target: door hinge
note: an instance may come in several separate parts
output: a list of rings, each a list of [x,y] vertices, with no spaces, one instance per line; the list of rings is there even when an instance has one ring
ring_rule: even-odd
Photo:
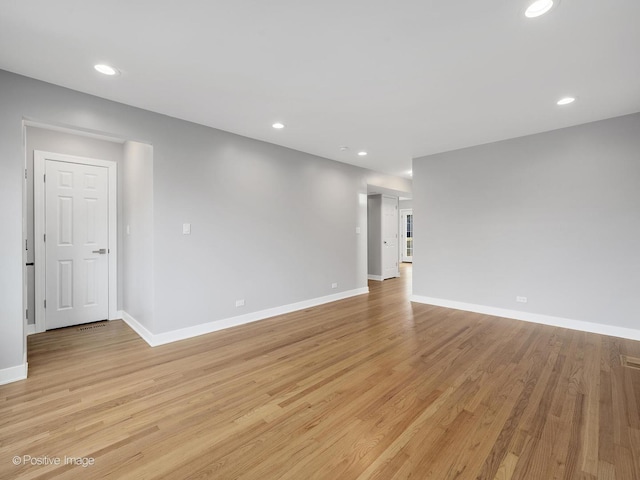
[[[25,318],[28,319],[29,318],[28,315],[28,308],[25,312]]]
[[[46,174],[44,174],[43,177],[43,182],[46,182]]]
[[[46,242],[46,234],[44,234],[43,237],[43,241]]]
[[[47,302],[45,298],[44,303],[44,308],[46,309]]]
[[[28,241],[29,240],[25,239],[25,250],[28,250]]]
[[[27,169],[25,169],[25,179],[27,179]]]

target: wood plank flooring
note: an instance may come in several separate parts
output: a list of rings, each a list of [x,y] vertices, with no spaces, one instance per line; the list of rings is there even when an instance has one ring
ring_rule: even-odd
[[[640,357],[640,342],[589,334],[408,302],[411,268],[405,265],[402,278],[370,283],[370,294],[151,349],[122,321],[107,322],[82,329],[75,327],[31,336],[28,340],[29,379],[0,387],[0,479],[155,479],[384,479],[605,479],[640,480],[640,371],[621,365],[621,354]],[[64,456],[94,459],[91,466],[64,464]],[[62,464],[30,465],[32,461],[51,462],[59,458]],[[17,455],[21,465],[12,464]]]

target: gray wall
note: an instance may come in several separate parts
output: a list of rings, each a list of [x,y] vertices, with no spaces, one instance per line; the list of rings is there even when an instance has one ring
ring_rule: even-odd
[[[123,295],[122,300],[123,310],[133,317],[148,330],[153,332],[155,328],[153,321],[154,301],[154,282],[153,254],[154,250],[153,213],[153,146],[137,142],[127,141],[124,145],[123,180],[122,184],[123,198],[122,214],[120,220],[123,243],[122,253],[123,259]]]
[[[368,195],[367,221],[368,229],[367,233],[368,245],[368,275],[382,276],[382,195]]]
[[[0,71],[0,220],[3,226],[0,242],[0,370],[23,364],[25,351],[22,282],[23,247],[22,216],[24,149],[22,134],[22,119],[104,134],[121,139],[141,141],[153,146],[153,286],[152,333],[160,333],[366,286],[366,187],[373,174],[366,170],[131,107],[6,72]],[[192,223],[192,235],[182,235],[182,223]],[[235,300],[244,298],[246,307],[235,309]],[[390,187],[407,183],[399,181],[388,183]],[[338,289],[330,289],[333,282],[338,282]]]
[[[415,241],[413,292],[417,295],[638,329],[640,278],[640,113],[546,133],[420,158],[413,161]],[[516,303],[515,296],[528,296],[528,304]]]
[[[118,163],[119,175],[121,181],[123,153],[123,145],[119,143],[57,131],[33,127],[26,127],[26,157],[28,174],[27,179],[26,207],[27,211],[27,239],[29,248],[27,252],[27,263],[34,263],[34,200],[33,182],[34,150],[44,151],[114,161]],[[35,323],[35,313],[32,307],[35,295],[33,277],[28,282],[29,307],[29,324]],[[120,210],[122,194],[121,188],[118,188],[118,205]],[[122,270],[122,259],[120,254],[118,261],[119,270]],[[118,285],[122,287],[122,277],[119,273]],[[119,291],[121,299],[122,291],[120,287]],[[120,302],[119,308],[123,307]],[[118,245],[121,247],[121,240]]]

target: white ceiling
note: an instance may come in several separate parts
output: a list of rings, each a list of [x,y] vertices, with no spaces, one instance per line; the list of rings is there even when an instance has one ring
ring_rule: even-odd
[[[128,104],[352,164],[396,175],[406,175],[414,157],[558,128],[640,111],[640,0],[564,0],[547,15],[533,20],[523,17],[526,0],[318,0],[182,0],[3,0],[0,9],[0,68]],[[101,77],[91,66],[100,62],[112,64],[123,72],[118,78]],[[578,97],[578,102],[560,109],[554,102],[567,93]],[[270,127],[278,119],[288,127],[278,131]],[[355,155],[360,148],[369,151],[367,158]]]

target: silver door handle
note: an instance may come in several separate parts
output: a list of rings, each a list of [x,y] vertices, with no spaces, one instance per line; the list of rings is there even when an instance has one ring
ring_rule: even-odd
[[[93,251],[91,252],[94,253],[101,254],[105,254],[107,253],[107,249],[103,248],[101,248],[101,249]]]

